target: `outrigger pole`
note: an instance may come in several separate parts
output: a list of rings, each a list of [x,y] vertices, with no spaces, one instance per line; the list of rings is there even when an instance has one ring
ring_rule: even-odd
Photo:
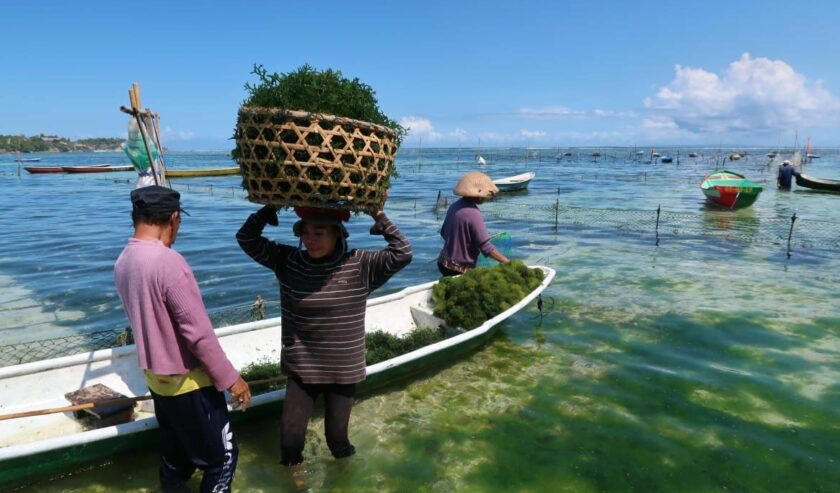
[[[92,401],[74,405],[54,408],[50,408],[0,415],[0,421],[20,418],[46,415],[59,413],[72,412],[115,405],[133,403],[152,399],[152,395],[145,395],[133,397],[125,397]],[[261,385],[278,382],[285,380],[286,376],[280,376],[250,381],[246,382],[251,386]]]

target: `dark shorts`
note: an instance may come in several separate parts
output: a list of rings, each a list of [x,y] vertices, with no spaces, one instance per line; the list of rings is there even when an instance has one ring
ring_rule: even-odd
[[[233,438],[224,394],[211,387],[204,388],[177,396],[161,396],[152,392],[155,408],[155,414],[159,424],[159,440],[161,457],[160,468],[160,482],[164,491],[180,491],[197,468],[204,472],[200,492],[229,492],[238,460],[238,448]]]

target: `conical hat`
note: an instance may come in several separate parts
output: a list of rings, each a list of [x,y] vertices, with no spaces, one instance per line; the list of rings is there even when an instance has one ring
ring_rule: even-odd
[[[489,198],[494,196],[499,190],[497,186],[493,183],[489,176],[481,172],[475,171],[466,173],[461,179],[453,190],[454,194],[464,197],[479,198]]]

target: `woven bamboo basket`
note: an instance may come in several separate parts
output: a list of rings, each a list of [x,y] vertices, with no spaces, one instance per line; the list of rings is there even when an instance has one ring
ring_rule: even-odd
[[[386,200],[397,149],[396,134],[391,128],[375,124],[336,116],[270,108],[244,107],[239,110],[236,132],[237,149],[234,155],[241,169],[249,201],[283,208],[300,206],[317,207],[335,207],[356,211],[371,212],[382,208]]]

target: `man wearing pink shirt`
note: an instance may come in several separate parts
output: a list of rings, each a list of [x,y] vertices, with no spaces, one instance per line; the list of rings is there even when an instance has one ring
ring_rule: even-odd
[[[155,414],[158,421],[161,454],[160,479],[164,491],[185,491],[185,484],[197,468],[204,472],[201,484],[201,492],[229,492],[239,452],[231,431],[224,391],[229,390],[236,406],[244,410],[250,402],[250,389],[223,352],[205,309],[193,272],[183,257],[170,247],[177,237],[181,219],[180,193],[165,187],[149,186],[132,191],[134,234],[115,263],[115,283],[134,336],[139,364],[143,370],[154,401]]]

